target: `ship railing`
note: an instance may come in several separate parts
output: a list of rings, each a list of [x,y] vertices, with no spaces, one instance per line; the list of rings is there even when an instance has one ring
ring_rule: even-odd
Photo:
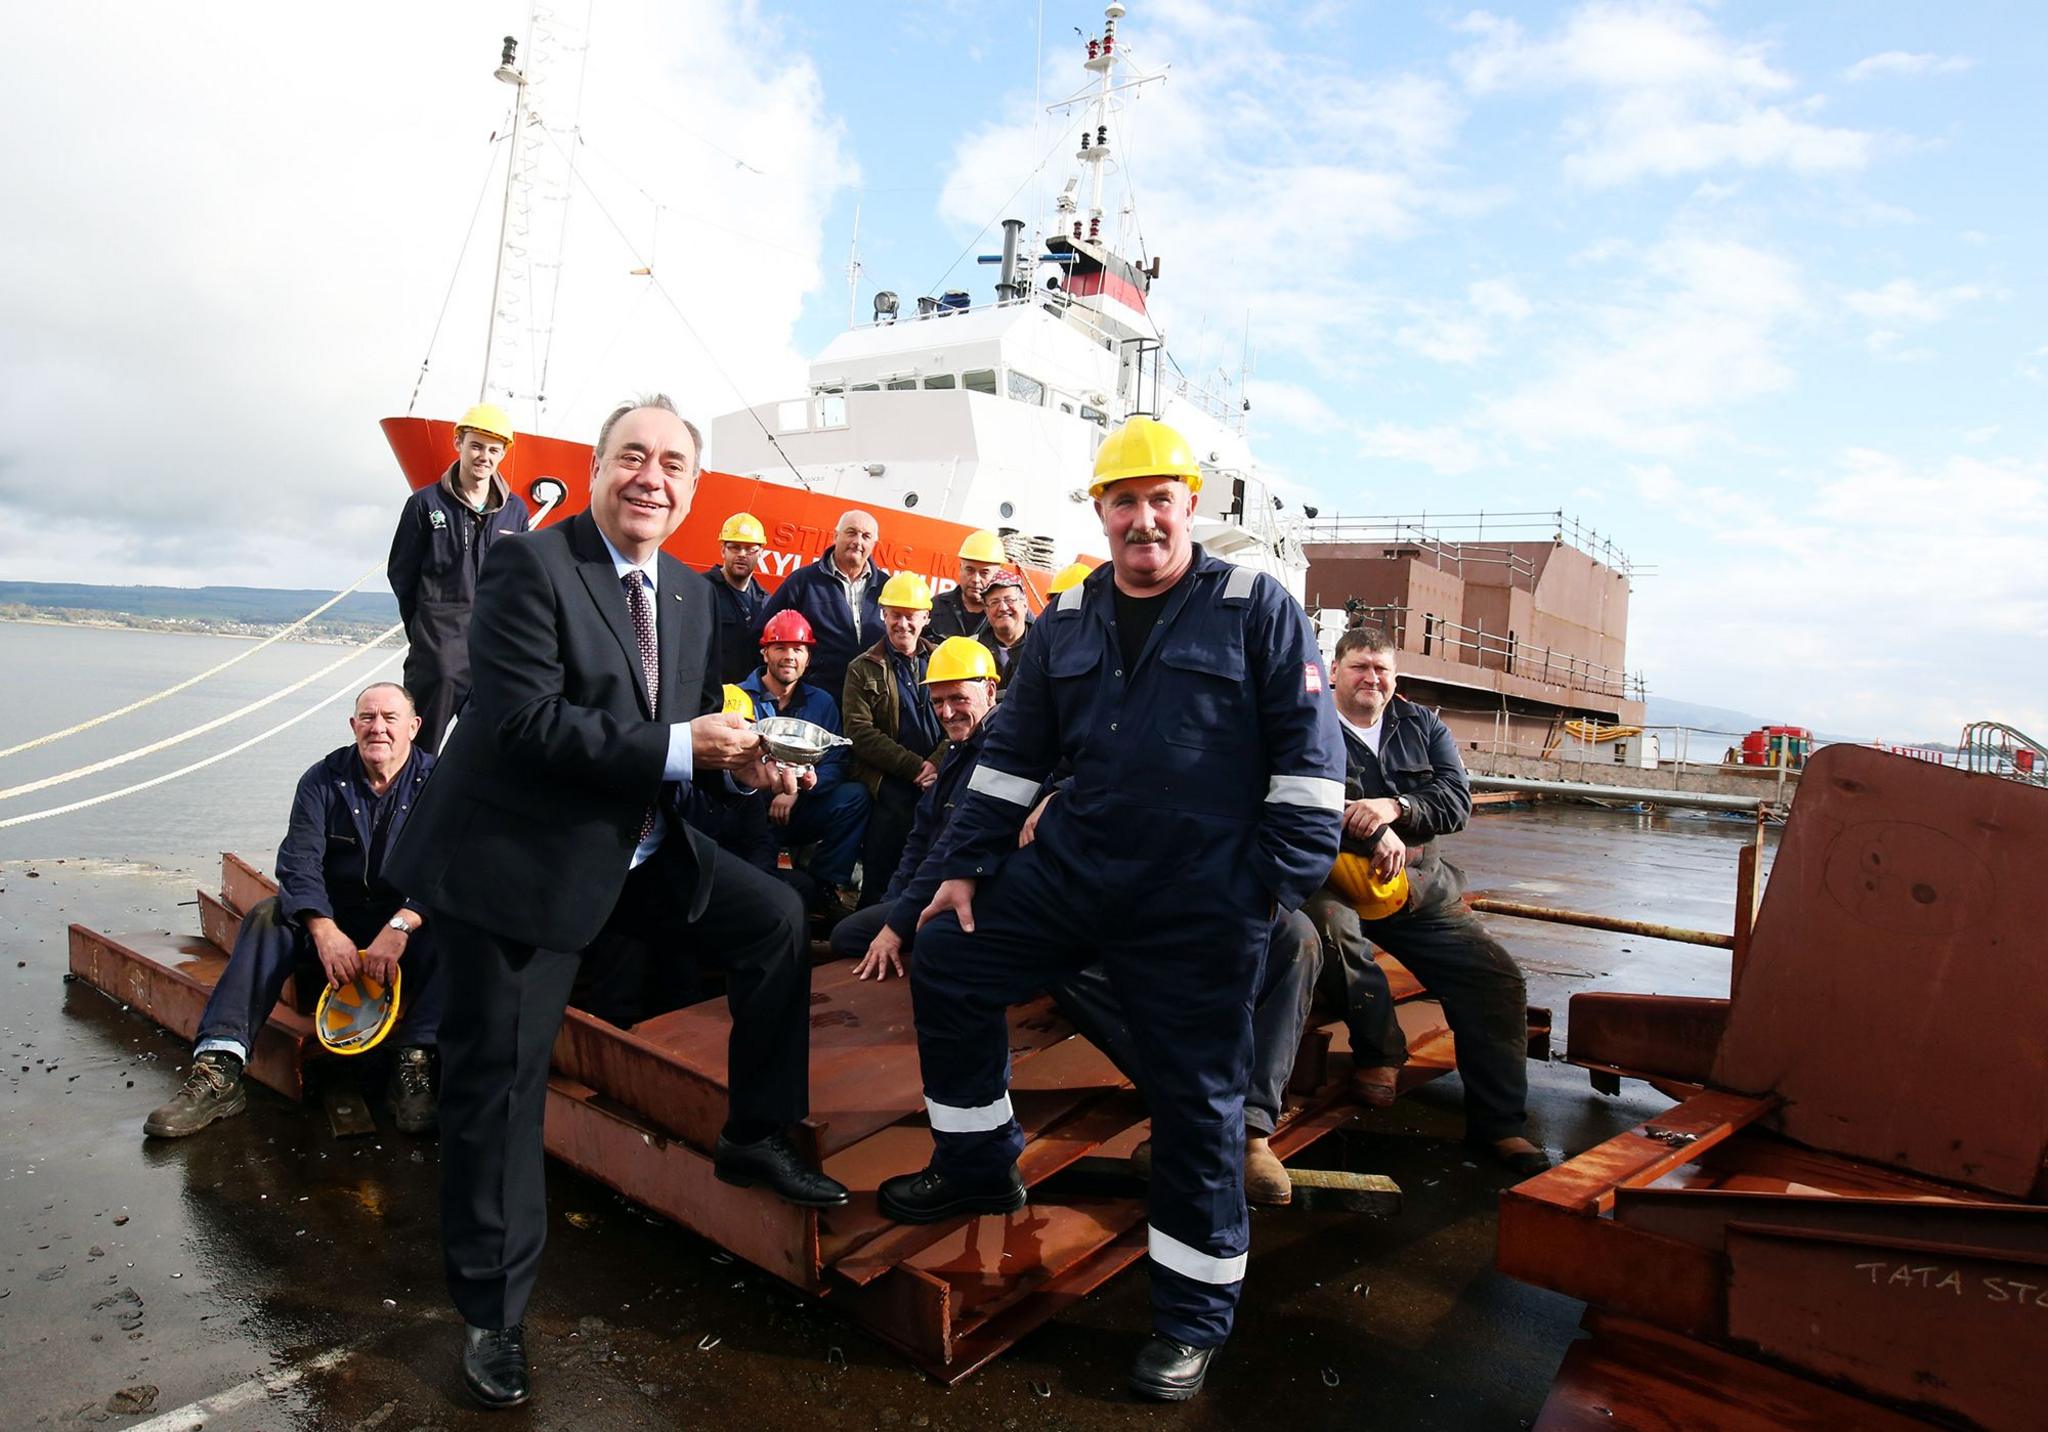
[[[1465,561],[1498,563],[1512,557],[1521,564],[1514,572],[1533,578],[1533,566],[1502,543],[1547,540],[1568,545],[1628,578],[1653,574],[1655,569],[1633,562],[1613,540],[1562,509],[1547,511],[1338,515],[1320,517],[1310,524],[1307,542],[1383,543],[1419,547],[1441,566]]]
[[[1372,605],[1352,599],[1340,609],[1322,608],[1317,611],[1318,622],[1333,647],[1337,635],[1348,626],[1375,626],[1386,632],[1398,651],[1416,655],[1436,656],[1569,690],[1640,702],[1648,697],[1645,677],[1577,654],[1522,641],[1512,632],[1487,631],[1483,623],[1467,626],[1430,613],[1416,613],[1403,604]]]

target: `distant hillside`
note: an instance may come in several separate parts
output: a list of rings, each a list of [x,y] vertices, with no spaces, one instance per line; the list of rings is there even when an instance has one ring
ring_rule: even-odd
[[[1769,723],[1752,715],[1727,708],[1676,700],[1652,694],[1646,702],[1646,724],[1653,726],[1684,726],[1696,729],[1738,733],[1744,733]],[[1780,720],[1778,724],[1798,724],[1790,720]]]
[[[299,619],[334,595],[332,591],[214,586],[192,588],[0,581],[0,619],[37,619],[243,634],[272,631]],[[387,628],[398,620],[396,599],[387,590],[351,593],[306,629],[309,637],[330,640],[362,640]]]

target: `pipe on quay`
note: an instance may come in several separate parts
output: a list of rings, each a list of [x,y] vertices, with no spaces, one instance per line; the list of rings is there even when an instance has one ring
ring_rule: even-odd
[[[1732,950],[1735,942],[1733,934],[1723,934],[1649,922],[1483,897],[1473,897],[1466,902],[1473,911],[1532,919]]]
[[[1610,786],[1576,782],[1473,774],[1468,777],[1471,788],[1476,791],[1506,791],[1737,812],[1753,815],[1762,807],[1769,808],[1774,802],[1753,797],[1698,792]]]

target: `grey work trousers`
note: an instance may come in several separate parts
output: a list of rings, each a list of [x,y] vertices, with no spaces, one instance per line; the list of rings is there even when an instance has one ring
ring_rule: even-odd
[[[1303,908],[1320,932],[1324,956],[1319,987],[1326,1001],[1346,1018],[1356,1067],[1397,1067],[1407,1062],[1406,1042],[1398,1024],[1387,978],[1372,956],[1375,943],[1398,959],[1442,1005],[1454,1038],[1458,1070],[1464,1085],[1468,1137],[1487,1142],[1522,1135],[1527,1121],[1527,1000],[1524,976],[1509,952],[1463,904],[1464,876],[1458,867],[1427,852],[1411,866],[1419,893],[1409,907],[1384,920],[1362,922],[1354,908],[1325,886]]]

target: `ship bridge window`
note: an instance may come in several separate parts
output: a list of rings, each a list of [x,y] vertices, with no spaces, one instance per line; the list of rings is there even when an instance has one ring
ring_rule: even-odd
[[[1065,399],[1061,399],[1058,404],[1060,411],[1068,415],[1074,415],[1077,410],[1074,403]]]
[[[842,389],[835,387],[820,390],[817,395],[817,421],[819,426],[825,428],[844,427],[847,423],[846,400]]]
[[[891,379],[886,385],[888,391],[905,391],[917,389],[918,383],[914,377],[910,378]]]
[[[1007,374],[1007,387],[1010,398],[1034,406],[1043,404],[1046,390],[1043,382],[1012,370]]]
[[[956,379],[952,373],[930,375],[924,378],[923,385],[927,390],[936,389],[950,390],[955,387]]]
[[[968,391],[992,395],[997,393],[996,373],[994,369],[967,370],[961,376],[961,386]]]
[[[777,431],[784,433],[804,432],[809,426],[809,402],[804,399],[793,399],[780,402],[777,406]]]
[[[857,392],[871,392],[880,391],[881,385],[878,383],[862,383],[853,385],[850,391]]]
[[[1084,405],[1080,411],[1080,416],[1086,421],[1092,422],[1101,428],[1106,428],[1107,422],[1106,414],[1102,410]]]

